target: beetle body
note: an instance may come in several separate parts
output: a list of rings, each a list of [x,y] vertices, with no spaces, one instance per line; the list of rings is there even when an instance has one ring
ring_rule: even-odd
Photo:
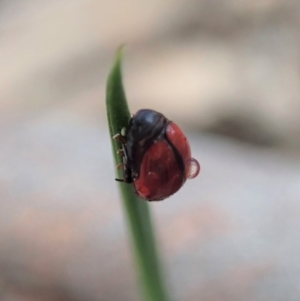
[[[124,182],[133,183],[136,193],[142,198],[150,201],[163,200],[178,191],[185,182],[187,178],[193,178],[198,175],[200,168],[199,164],[195,159],[191,158],[191,152],[189,143],[186,137],[182,131],[176,124],[169,120],[161,113],[148,109],[144,109],[138,111],[130,120],[128,127],[126,130],[125,141],[123,144],[124,164]]]

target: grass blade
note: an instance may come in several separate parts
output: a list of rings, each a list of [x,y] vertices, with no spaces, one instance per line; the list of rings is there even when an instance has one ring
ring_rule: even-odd
[[[123,203],[132,238],[136,261],[139,272],[139,276],[144,290],[145,300],[150,301],[167,301],[168,299],[161,271],[161,265],[159,261],[151,218],[149,210],[149,203],[138,198],[134,192],[133,186],[125,183],[119,183]],[[120,132],[122,128],[127,127],[130,118],[130,114],[122,82],[122,78],[121,69],[123,48],[119,48],[115,60],[107,81],[107,89],[106,102],[109,127],[111,137]],[[114,156],[116,165],[122,162],[122,158],[116,154],[117,150],[122,147],[120,143],[111,139]],[[123,171],[118,171],[116,176],[123,178]]]

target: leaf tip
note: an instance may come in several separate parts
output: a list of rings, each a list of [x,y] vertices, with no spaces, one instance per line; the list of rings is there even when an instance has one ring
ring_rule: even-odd
[[[125,50],[126,44],[121,44],[117,50],[115,56],[115,67],[119,67],[120,69],[122,62],[123,57]]]

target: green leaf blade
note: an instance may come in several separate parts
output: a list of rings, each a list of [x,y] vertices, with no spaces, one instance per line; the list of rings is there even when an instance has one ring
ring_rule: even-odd
[[[149,301],[167,301],[168,299],[164,281],[161,271],[161,265],[158,257],[157,248],[155,242],[155,237],[149,209],[149,204],[145,201],[138,198],[133,189],[133,185],[125,183],[119,183],[120,187],[122,200],[130,230],[135,253],[136,263],[139,271],[140,281],[144,289],[145,299]],[[106,95],[107,116],[108,120],[113,152],[116,165],[122,162],[122,158],[117,155],[117,150],[121,148],[121,144],[111,138],[116,134],[121,132],[122,128],[126,128],[131,117],[126,98],[123,86],[121,69],[123,52],[123,46],[117,52],[114,64],[108,77]],[[122,169],[116,172],[119,178],[123,177]]]

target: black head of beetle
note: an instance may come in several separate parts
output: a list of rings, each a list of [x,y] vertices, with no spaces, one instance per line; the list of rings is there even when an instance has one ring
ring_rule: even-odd
[[[131,176],[134,180],[134,178],[138,177],[140,166],[144,155],[148,148],[152,145],[154,141],[160,138],[164,134],[166,126],[169,121],[164,115],[158,112],[148,109],[142,109],[137,112],[130,120],[126,133],[126,142],[124,148],[126,159],[126,164],[127,168],[130,167],[131,171]]]

